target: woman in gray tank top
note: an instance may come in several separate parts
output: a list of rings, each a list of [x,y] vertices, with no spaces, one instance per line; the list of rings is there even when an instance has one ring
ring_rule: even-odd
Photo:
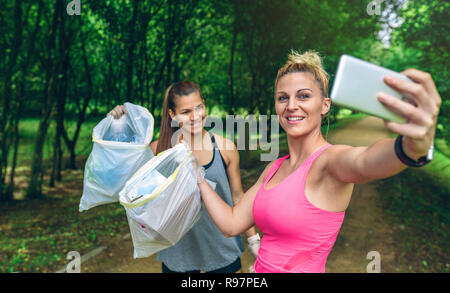
[[[231,206],[237,203],[243,194],[239,165],[239,154],[233,142],[221,136],[212,134],[203,128],[206,117],[206,111],[200,88],[192,82],[179,82],[169,86],[165,94],[159,139],[150,144],[154,155],[172,147],[172,143],[177,141],[182,137],[190,146],[194,156],[205,169],[205,177],[221,198]],[[173,246],[159,252],[156,259],[162,262],[162,271],[167,273],[176,272],[209,272],[228,273],[239,272],[241,268],[240,256],[244,250],[244,244],[241,236],[226,238],[213,222],[203,205],[200,219],[188,233],[178,242]],[[260,239],[254,227],[246,231],[249,248],[256,258],[259,247]],[[125,111],[124,107],[118,106],[109,113],[116,118],[121,116]],[[180,129],[176,131],[175,123]]]

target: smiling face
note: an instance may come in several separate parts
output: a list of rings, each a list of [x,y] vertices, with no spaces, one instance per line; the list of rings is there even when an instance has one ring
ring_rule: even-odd
[[[278,81],[275,90],[275,108],[276,112],[279,116],[279,123],[286,132],[288,136],[293,136],[298,137],[309,133],[314,130],[320,131],[322,116],[328,112],[330,107],[330,99],[327,97],[323,97],[318,83],[314,78],[312,74],[307,72],[294,72],[283,76]]]
[[[178,122],[180,127],[184,132],[192,134],[201,133],[205,123],[206,115],[206,110],[204,105],[204,101],[201,97],[199,92],[196,91],[188,95],[176,97],[174,101],[175,101],[175,113],[171,110],[168,111],[172,119]]]

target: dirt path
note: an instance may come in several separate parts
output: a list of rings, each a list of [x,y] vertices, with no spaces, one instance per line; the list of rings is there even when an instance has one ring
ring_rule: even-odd
[[[335,245],[329,256],[326,268],[326,272],[366,272],[366,267],[370,260],[365,259],[369,251],[378,251],[381,256],[381,272],[396,272],[404,269],[395,265],[395,243],[393,243],[393,232],[383,218],[375,182],[355,186],[351,202],[347,210],[345,219]],[[129,237],[110,246],[99,255],[91,259],[82,265],[82,272],[107,272],[140,273],[161,272],[161,264],[157,262],[155,256],[143,259],[132,259],[133,248],[131,239]],[[388,137],[389,133],[384,126],[382,120],[371,117],[367,117],[348,125],[344,129],[338,130],[328,136],[328,140],[334,144],[346,144],[354,146],[368,145],[378,139],[384,137]],[[242,256],[243,272],[248,272],[248,267],[255,261],[247,249]],[[250,186],[244,186],[245,190]]]

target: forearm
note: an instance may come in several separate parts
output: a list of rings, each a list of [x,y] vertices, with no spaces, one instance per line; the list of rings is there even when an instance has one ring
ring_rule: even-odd
[[[402,163],[397,157],[395,153],[395,139],[381,139],[364,149],[357,157],[355,163],[359,174],[366,181],[390,177],[397,174],[406,168],[407,166]]]
[[[236,206],[240,200],[241,200],[243,196],[243,192],[239,190],[234,190],[236,191],[232,191],[232,197],[233,205]],[[249,229],[245,231],[246,238],[247,237],[253,236],[257,233],[255,228],[254,226]]]
[[[224,201],[217,194],[209,185],[206,181],[199,184],[200,193],[205,206],[208,213],[216,225],[223,234],[227,237],[233,236],[233,208]]]

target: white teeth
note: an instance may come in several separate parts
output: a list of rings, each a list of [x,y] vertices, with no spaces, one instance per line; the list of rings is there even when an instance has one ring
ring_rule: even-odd
[[[303,117],[288,117],[287,120],[290,121],[295,121],[302,120],[305,118]]]

